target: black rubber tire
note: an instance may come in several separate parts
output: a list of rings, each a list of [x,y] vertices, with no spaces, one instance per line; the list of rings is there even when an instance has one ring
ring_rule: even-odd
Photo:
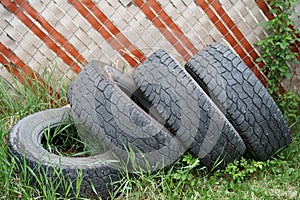
[[[78,173],[82,173],[82,183],[80,187],[80,193],[89,196],[96,196],[91,185],[92,184],[97,193],[102,199],[110,199],[110,192],[113,192],[113,182],[119,181],[119,171],[117,166],[119,162],[113,155],[111,151],[107,151],[101,154],[87,157],[66,157],[57,155],[49,152],[43,147],[42,142],[44,131],[50,127],[51,129],[59,126],[63,126],[62,120],[70,114],[70,107],[63,107],[65,108],[51,109],[35,113],[20,120],[10,131],[8,141],[9,155],[15,159],[21,170],[24,165],[24,161],[26,161],[26,165],[30,167],[36,174],[43,173],[48,177],[57,178],[57,175],[54,171],[55,168],[57,172],[62,172],[62,176],[67,180],[71,180],[73,189],[76,189],[76,179]],[[60,186],[57,191],[58,193],[62,194],[64,193],[63,186]],[[76,194],[74,190],[72,194]]]
[[[152,105],[148,99],[144,95],[137,87],[135,83],[131,77],[123,73],[117,69],[110,66],[105,66],[105,69],[108,74],[122,91],[132,100],[147,113],[152,117],[158,121],[163,123],[164,120],[162,119],[155,109],[153,109]],[[94,154],[102,151],[106,148],[103,144],[99,142],[95,136],[95,134],[91,134],[86,128],[85,124],[81,123],[80,117],[72,111],[73,118],[76,123],[76,127],[78,131],[80,137],[82,141],[84,141],[86,149],[87,149]],[[71,101],[72,95],[73,85],[70,85],[68,91],[67,95],[67,99]]]
[[[247,147],[248,153],[251,157],[257,160],[264,161],[268,159],[280,149],[285,147],[292,142],[291,133],[286,122],[281,112],[273,99],[258,79],[240,58],[222,44],[214,43],[200,51],[186,63],[185,68],[196,81],[206,89],[209,95],[226,115],[229,120],[240,134]]]
[[[192,154],[200,158],[201,163],[209,169],[216,167],[217,161],[222,161],[217,168],[222,168],[228,163],[241,156],[245,152],[246,148],[241,138],[226,118],[205,93],[198,85],[178,63],[163,50],[158,50],[153,54],[142,64],[134,70],[133,75],[134,80],[141,90],[147,97],[165,120],[169,129],[175,133],[177,138],[188,148]]]
[[[122,89],[118,86],[110,72],[112,68],[106,64],[97,61],[93,61],[86,65],[79,75],[75,79],[72,83],[68,91],[68,98],[72,109],[74,113],[89,131],[94,134],[97,139],[105,144],[107,148],[111,149],[118,158],[123,161],[129,172],[137,170],[155,171],[174,163],[186,150],[180,142],[163,126],[136,104]]]

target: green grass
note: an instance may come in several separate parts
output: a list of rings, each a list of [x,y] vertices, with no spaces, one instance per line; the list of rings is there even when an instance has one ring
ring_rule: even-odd
[[[189,155],[185,156],[172,166],[167,169],[151,174],[136,172],[134,175],[123,172],[123,178],[119,181],[120,186],[115,194],[111,194],[117,199],[300,199],[300,193],[300,127],[299,123],[293,125],[294,138],[293,143],[274,158],[266,162],[257,162],[250,159],[243,158],[228,165],[226,169],[212,173],[207,172],[199,164],[199,160]],[[12,85],[3,79],[0,79],[0,136],[2,141],[0,144],[0,199],[59,199],[68,198],[68,195],[58,195],[56,189],[57,185],[54,180],[42,178],[43,174],[36,174],[24,164],[23,170],[20,174],[16,172],[17,166],[14,160],[10,161],[7,155],[7,137],[10,129],[17,121],[25,116],[41,110],[64,106],[66,101],[66,85],[60,82],[55,81],[51,75],[44,73],[43,78],[54,88],[59,88],[62,100],[51,103],[47,90],[39,88],[37,82],[32,86],[37,88],[35,94],[28,85],[22,86],[16,81]],[[49,143],[45,143],[45,147],[53,150],[57,153],[62,152],[67,152],[71,149],[76,152],[76,156],[82,150],[79,139],[75,137],[62,137],[65,142],[63,146],[57,142],[57,138],[49,138]],[[38,181],[38,186],[33,186],[30,181],[29,174],[36,177]],[[66,186],[66,191],[69,190],[67,180],[61,180]],[[77,144],[77,146],[71,145],[67,149],[65,144]],[[76,194],[78,199],[86,197]],[[78,186],[81,181],[79,176],[78,180]]]
[[[80,138],[78,134],[77,135],[76,127],[72,119],[71,120],[71,116],[67,116],[61,123],[60,125],[51,129],[49,126],[43,133],[44,137],[43,137],[41,142],[44,148],[48,151],[57,155],[71,157],[81,157],[90,156],[91,154],[85,147],[84,142],[80,140]]]

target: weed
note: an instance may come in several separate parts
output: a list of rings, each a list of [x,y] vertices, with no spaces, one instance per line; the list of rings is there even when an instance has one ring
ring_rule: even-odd
[[[268,90],[278,104],[285,117],[291,124],[300,122],[299,113],[300,115],[300,109],[299,105],[300,99],[299,95],[290,91],[284,93],[280,92],[280,87],[283,80],[291,77],[290,65],[295,63],[300,64],[297,58],[297,53],[292,50],[295,43],[300,42],[300,38],[298,38],[299,32],[298,30],[292,27],[294,23],[291,17],[295,12],[293,8],[300,0],[272,0],[270,3],[271,8],[270,12],[274,15],[274,19],[264,22],[262,25],[271,33],[256,44],[261,47],[261,54],[257,61],[258,62],[264,61],[265,65],[263,71],[267,76]]]

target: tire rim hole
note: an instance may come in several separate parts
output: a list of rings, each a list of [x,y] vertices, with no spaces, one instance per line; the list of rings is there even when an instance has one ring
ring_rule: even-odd
[[[68,123],[66,124],[61,124],[54,126],[45,128],[42,133],[41,143],[46,150],[51,153],[53,153],[60,156],[75,157],[86,157],[91,156],[91,154],[85,147],[84,142],[81,141],[75,126],[73,123]]]

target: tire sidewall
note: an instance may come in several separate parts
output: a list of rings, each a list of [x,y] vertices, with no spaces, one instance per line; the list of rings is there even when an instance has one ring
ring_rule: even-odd
[[[69,157],[61,156],[51,153],[44,148],[41,142],[44,133],[49,127],[52,128],[59,126],[63,126],[67,124],[61,124],[61,121],[70,114],[70,108],[66,107],[64,108],[52,109],[39,112],[35,113],[24,118],[19,121],[12,129],[9,135],[9,141],[10,147],[12,152],[17,152],[21,156],[26,158],[34,163],[71,169],[84,168],[88,167],[89,168],[103,166],[109,164],[108,162],[113,162],[118,163],[117,159],[113,155],[111,151],[107,151],[101,154],[96,155],[87,157]]]

